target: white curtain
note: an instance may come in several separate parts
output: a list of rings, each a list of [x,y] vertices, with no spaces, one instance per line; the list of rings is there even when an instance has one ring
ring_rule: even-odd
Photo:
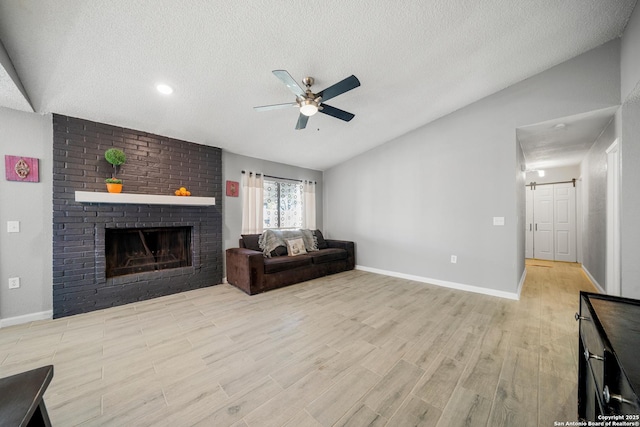
[[[307,229],[316,230],[316,199],[315,188],[316,184],[311,181],[303,181],[303,227]]]
[[[263,231],[263,195],[264,191],[262,175],[251,172],[247,172],[242,175],[242,225],[241,234],[261,234]]]

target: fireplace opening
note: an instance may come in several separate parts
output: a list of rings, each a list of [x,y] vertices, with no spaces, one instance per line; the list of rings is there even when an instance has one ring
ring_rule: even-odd
[[[143,272],[192,266],[192,256],[191,241],[192,227],[164,227],[162,228],[145,228],[105,229],[105,240],[106,276],[108,278]]]

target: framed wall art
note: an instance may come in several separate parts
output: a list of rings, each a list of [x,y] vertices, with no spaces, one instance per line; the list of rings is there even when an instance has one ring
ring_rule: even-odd
[[[239,193],[239,183],[234,181],[226,181],[226,195],[230,197],[238,197]]]
[[[39,159],[28,157],[5,155],[5,165],[6,179],[10,181],[35,182],[39,182]]]

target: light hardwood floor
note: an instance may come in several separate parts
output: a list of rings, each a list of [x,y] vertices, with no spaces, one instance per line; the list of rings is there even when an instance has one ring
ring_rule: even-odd
[[[87,314],[0,329],[0,378],[46,364],[54,364],[54,378],[44,397],[54,426],[97,425],[128,426],[368,426],[552,426],[554,421],[576,420],[577,360],[578,330],[572,314],[578,309],[579,290],[595,290],[577,264],[527,261],[527,278],[518,302],[357,271],[343,273],[251,297],[226,284]]]

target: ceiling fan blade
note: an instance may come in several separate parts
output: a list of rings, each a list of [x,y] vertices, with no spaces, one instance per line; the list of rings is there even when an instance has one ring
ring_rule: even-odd
[[[305,129],[309,118],[310,117],[305,115],[301,113],[300,113],[298,121],[295,129],[298,130]]]
[[[323,101],[325,101],[360,86],[360,82],[353,74],[343,80],[325,89],[316,95],[321,96]]]
[[[297,83],[289,73],[285,70],[273,70],[273,74],[283,82],[296,96],[301,97],[305,97],[305,92]]]
[[[260,106],[252,107],[257,111],[265,111],[278,109],[282,109],[292,107],[296,107],[299,105],[295,102],[290,103],[276,104],[272,105]]]
[[[322,108],[318,111],[320,112],[348,122],[356,116],[351,113],[342,110],[323,103],[321,106]]]

